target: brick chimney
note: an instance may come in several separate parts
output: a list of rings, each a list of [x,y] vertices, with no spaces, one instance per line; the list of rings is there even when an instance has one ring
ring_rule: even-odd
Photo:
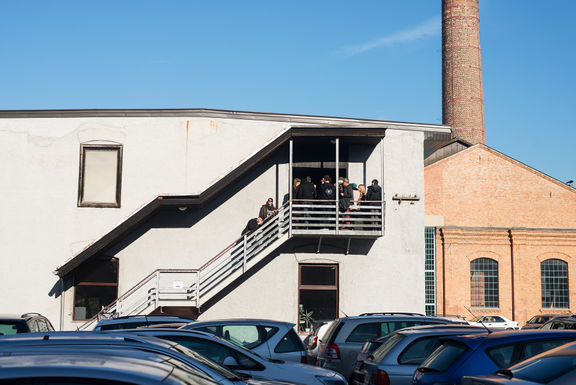
[[[442,0],[442,16],[443,106],[443,123],[451,126],[454,130],[453,136],[467,141],[473,144],[485,143],[484,113],[482,79],[480,43],[478,0]]]

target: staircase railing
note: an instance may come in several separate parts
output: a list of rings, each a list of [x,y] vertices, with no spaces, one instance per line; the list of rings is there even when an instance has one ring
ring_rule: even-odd
[[[107,307],[102,310],[78,329],[87,330],[93,328],[99,319],[114,318],[142,313],[148,309],[152,310],[158,307],[168,304],[175,306],[179,305],[188,306],[192,304],[197,307],[217,292],[217,288],[223,287],[241,275],[261,257],[267,255],[262,252],[271,246],[278,245],[282,239],[288,237],[289,223],[289,202],[279,208],[277,214],[269,218],[256,230],[239,238],[205,264],[199,269],[157,269]]]
[[[239,238],[198,269],[157,269],[80,327],[81,331],[93,328],[99,319],[111,318],[139,314],[156,309],[160,306],[194,306],[199,307],[221,289],[239,277],[266,255],[287,239],[295,235],[329,235],[378,237],[384,234],[384,202],[363,202],[359,205],[350,204],[348,210],[343,210],[338,201],[316,201],[292,200],[280,207],[277,214],[269,218],[256,230]]]

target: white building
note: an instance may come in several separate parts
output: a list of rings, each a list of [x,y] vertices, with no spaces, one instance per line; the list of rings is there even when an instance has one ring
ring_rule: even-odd
[[[299,307],[312,312],[315,319],[382,311],[424,311],[424,252],[423,149],[425,135],[450,133],[447,126],[357,119],[193,109],[189,110],[122,110],[0,111],[1,192],[0,247],[3,262],[1,308],[4,313],[40,312],[63,329],[76,329],[109,304],[108,313],[125,314],[159,312],[197,315],[202,319],[221,317],[260,317],[299,322]],[[384,192],[384,202],[347,213],[338,212],[336,203],[313,208],[291,199],[291,179],[311,175],[316,183],[325,174],[368,186],[373,178],[379,180]],[[269,196],[285,207],[246,240],[238,238],[248,220],[255,217]]]

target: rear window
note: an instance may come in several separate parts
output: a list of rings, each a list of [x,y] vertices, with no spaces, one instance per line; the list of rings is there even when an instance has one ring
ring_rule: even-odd
[[[541,353],[559,346],[574,340],[571,338],[564,338],[562,339],[546,340],[532,341],[525,343],[519,358],[517,361],[520,361],[534,356]]]
[[[290,329],[277,345],[274,350],[274,352],[279,353],[285,353],[290,352],[303,351],[304,349],[303,345],[300,339],[294,330]]]
[[[371,339],[375,339],[379,337],[384,336],[397,330],[409,327],[437,323],[435,322],[430,322],[423,320],[415,321],[417,320],[405,320],[403,321],[392,321],[380,322],[364,323],[357,326],[351,333],[346,340],[346,342],[364,342]]]
[[[374,352],[372,361],[377,362],[381,362],[384,358],[401,340],[406,337],[401,334],[393,334],[377,348]]]
[[[422,363],[430,354],[440,346],[439,336],[434,336],[430,337],[421,338],[411,343],[400,355],[398,359],[398,364],[413,365],[418,365]]]
[[[25,333],[29,331],[29,328],[24,320],[20,321],[14,320],[10,321],[2,320],[0,323],[0,335],[8,335],[20,333]]]
[[[329,343],[327,342],[333,340],[341,328],[343,324],[344,323],[339,320],[335,320],[329,327],[322,339],[322,343]]]
[[[507,344],[509,345],[504,345],[488,349],[486,352],[492,361],[500,368],[505,368],[511,365],[513,360],[515,348],[516,344]]]
[[[455,341],[446,341],[437,349],[421,364],[420,368],[428,369],[435,372],[444,372],[454,364],[468,349],[466,345]]]
[[[511,370],[514,378],[539,383],[547,383],[575,369],[576,367],[576,357],[572,356],[550,356],[548,357],[544,357],[531,361]],[[568,378],[566,384],[573,383],[573,378]]]

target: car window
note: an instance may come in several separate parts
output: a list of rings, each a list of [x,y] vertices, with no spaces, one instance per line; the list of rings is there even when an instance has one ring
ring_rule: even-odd
[[[217,335],[218,327],[216,326],[207,326],[203,327],[197,328],[192,328],[199,331],[206,332],[212,334]]]
[[[8,335],[20,333],[25,333],[29,331],[27,324],[23,320],[21,321],[0,321],[0,335]]]
[[[446,341],[427,358],[424,361],[419,368],[426,368],[436,372],[444,372],[454,364],[468,349],[466,345],[456,341]]]
[[[384,358],[399,342],[405,338],[405,336],[401,334],[397,333],[393,334],[376,349],[372,355],[373,357],[371,360],[375,362],[381,362]]]
[[[529,381],[536,383],[548,383],[569,372],[574,370],[576,366],[576,357],[572,356],[550,356],[546,357],[542,357],[538,359],[529,361],[511,369],[514,378]],[[565,384],[572,384],[574,379],[575,378],[568,378]]]
[[[506,344],[508,345],[503,345],[491,348],[486,350],[487,354],[496,365],[500,368],[505,368],[509,366],[513,363],[514,359],[514,352],[518,345],[519,344]]]
[[[292,328],[281,340],[274,349],[274,352],[279,353],[284,353],[291,352],[300,351],[304,350],[301,340]]]
[[[261,336],[258,326],[254,325],[222,325],[222,337],[227,340],[231,341],[237,344],[245,347],[251,349],[260,345],[264,342]]]
[[[374,339],[381,336],[381,329],[385,324],[386,330],[385,334],[389,333],[388,332],[388,326],[386,323],[375,322],[371,323],[364,323],[357,326],[353,330],[346,340],[346,342],[364,342],[370,339]]]
[[[227,346],[211,341],[203,339],[191,337],[167,336],[166,339],[176,342],[221,365],[224,365],[225,360],[231,357],[239,364],[235,367],[230,366],[231,369],[250,370],[262,370],[264,369],[258,362],[235,350]]]
[[[100,327],[101,330],[114,330],[131,329],[135,329],[147,325],[147,321],[138,321],[136,322],[122,322],[106,324],[102,324]]]
[[[554,323],[550,322],[547,322],[549,323],[546,323],[539,329],[548,330],[552,328],[552,324]]]
[[[416,365],[420,364],[435,350],[440,346],[439,336],[429,337],[421,338],[415,341],[408,345],[400,355],[398,359],[398,364]]]
[[[498,316],[494,316],[493,319],[492,323],[493,322],[504,322],[506,321],[502,318]]]
[[[526,359],[531,357],[535,355],[546,351],[569,342],[574,339],[564,338],[563,339],[545,340],[534,341],[526,342],[524,345],[518,361]]]

